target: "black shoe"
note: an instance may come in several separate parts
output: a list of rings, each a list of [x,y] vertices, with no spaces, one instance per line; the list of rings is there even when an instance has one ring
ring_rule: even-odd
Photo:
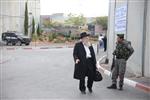
[[[81,91],[82,94],[86,94],[86,92],[85,91]]]
[[[112,85],[106,88],[110,89],[117,89],[117,88],[116,84],[112,84]]]
[[[92,91],[93,93],[92,88],[88,88],[89,92],[92,93]]]

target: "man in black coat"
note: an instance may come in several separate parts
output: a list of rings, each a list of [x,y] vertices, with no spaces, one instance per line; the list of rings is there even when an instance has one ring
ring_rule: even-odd
[[[88,89],[90,93],[92,93],[92,89],[94,77],[95,77],[96,69],[96,60],[94,50],[92,46],[89,42],[89,35],[85,32],[84,32],[80,34],[81,41],[75,44],[75,45],[74,49],[73,54],[75,65],[74,74],[74,78],[79,80],[80,81],[79,84],[79,88],[81,92],[81,93],[86,94],[85,89],[86,91],[85,83],[85,79],[86,75],[88,77],[87,84]]]
[[[107,49],[107,39],[106,34],[103,39],[104,45],[104,53]]]

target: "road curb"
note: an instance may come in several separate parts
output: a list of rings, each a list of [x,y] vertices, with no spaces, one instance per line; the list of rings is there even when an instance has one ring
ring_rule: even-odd
[[[74,46],[75,45],[71,46],[51,46],[37,47],[13,47],[1,48],[1,50],[9,50],[7,51],[11,50],[9,51],[14,50],[32,50],[36,49],[34,50],[43,49],[53,49],[66,48],[73,48]]]
[[[150,93],[150,87],[145,85],[129,79],[128,78],[124,78],[124,83],[135,88],[137,88],[145,92]],[[105,57],[106,59],[106,55],[105,55],[102,57],[97,61],[97,66],[99,70],[100,68],[105,75],[106,73],[106,75],[111,77],[111,72],[107,70],[101,66],[100,66],[99,62],[100,64],[100,60],[101,62]]]
[[[74,45],[64,45],[60,46],[41,46],[33,47],[35,46],[31,47],[33,46],[29,47],[8,47],[4,48],[6,47],[2,48],[4,47],[0,48],[0,50],[9,50],[7,51],[11,50],[9,51],[14,50],[32,50],[45,49],[54,49],[67,48],[74,48]],[[94,43],[93,46],[95,45]]]

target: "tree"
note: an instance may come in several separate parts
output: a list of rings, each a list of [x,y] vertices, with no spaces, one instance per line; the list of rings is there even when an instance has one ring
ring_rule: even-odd
[[[40,36],[41,34],[40,25],[38,23],[37,31],[37,35]]]
[[[28,35],[28,6],[26,1],[25,6],[25,12],[24,25],[24,34],[27,35]]]
[[[108,17],[106,16],[102,17],[96,17],[96,22],[95,23],[99,25],[102,25],[103,29],[103,30],[107,30]]]
[[[35,21],[33,16],[32,23],[32,35],[35,34]]]
[[[65,23],[71,25],[80,26],[86,24],[86,19],[82,14],[77,16],[70,13],[68,16],[70,18],[66,20],[65,19]]]

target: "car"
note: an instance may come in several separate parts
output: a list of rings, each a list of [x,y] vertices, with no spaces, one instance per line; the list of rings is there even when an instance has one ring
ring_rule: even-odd
[[[17,45],[21,46],[22,44],[29,45],[31,41],[31,38],[20,33],[16,32],[6,32],[2,33],[2,42],[3,40],[6,44],[7,45],[11,44],[12,45]]]

